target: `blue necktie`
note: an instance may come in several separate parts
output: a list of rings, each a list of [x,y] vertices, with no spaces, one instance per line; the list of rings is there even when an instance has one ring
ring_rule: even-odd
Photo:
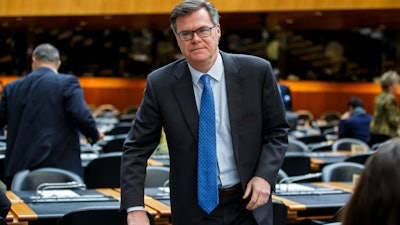
[[[217,170],[216,145],[215,111],[213,94],[210,82],[210,76],[206,74],[201,77],[204,87],[202,93],[200,109],[199,135],[198,152],[198,204],[203,210],[209,214],[218,205],[218,201]]]

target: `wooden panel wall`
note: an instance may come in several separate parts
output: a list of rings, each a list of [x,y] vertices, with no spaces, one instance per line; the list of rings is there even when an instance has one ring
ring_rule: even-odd
[[[375,95],[381,92],[380,85],[375,83],[344,83],[309,81],[288,81],[282,80],[281,82],[288,85],[291,89],[292,93],[293,103],[294,110],[306,109],[311,111],[317,119],[324,111],[336,110],[342,113],[347,110],[347,102],[353,96],[357,96],[361,98],[368,113],[373,114],[373,102]],[[127,107],[131,105],[139,105],[143,97],[143,93],[145,86],[145,79],[132,79],[116,78],[80,77],[79,80],[84,90],[85,98],[88,104],[97,106],[103,104],[112,104],[122,111]],[[5,84],[20,77],[3,76],[0,80]],[[398,100],[400,103],[400,95],[397,95]]]
[[[0,0],[0,16],[41,16],[64,15],[96,15],[119,14],[158,14],[169,13],[174,6],[182,0],[151,0],[147,1],[139,0],[59,0]],[[274,11],[322,10],[338,10],[361,9],[389,9],[400,8],[400,1],[396,0],[327,0],[323,1],[317,0],[253,0],[249,1],[241,0],[211,0],[221,12],[251,12]]]

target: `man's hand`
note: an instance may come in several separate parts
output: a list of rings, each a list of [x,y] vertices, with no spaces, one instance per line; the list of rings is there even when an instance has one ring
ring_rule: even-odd
[[[129,212],[127,216],[127,224],[130,225],[150,225],[150,224],[149,220],[145,211],[141,210],[137,210],[135,211]]]
[[[245,199],[251,196],[251,198],[249,202],[246,207],[246,209],[251,210],[253,210],[267,203],[269,199],[271,192],[271,187],[269,183],[264,179],[260,177],[253,177],[249,182],[247,185],[245,192],[242,198]]]

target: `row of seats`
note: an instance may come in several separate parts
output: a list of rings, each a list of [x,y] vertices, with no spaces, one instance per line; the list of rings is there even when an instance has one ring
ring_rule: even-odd
[[[41,183],[63,183],[73,181],[81,184],[85,184],[86,188],[92,189],[95,188],[120,188],[120,178],[121,152],[114,152],[116,153],[104,154],[90,162],[85,170],[85,174],[84,179],[72,172],[56,168],[42,168],[31,171],[25,170],[18,172],[13,179],[11,186],[11,191],[30,190],[35,190]],[[158,187],[167,185],[169,180],[169,167],[153,166],[148,166],[145,184],[146,187]]]
[[[327,143],[326,139],[319,135],[314,135],[310,136],[307,136],[303,138],[297,138],[289,137],[288,147],[287,152],[300,152],[319,151],[332,150],[333,152],[338,151],[351,151],[353,147],[359,147],[365,149],[365,151],[370,151],[372,150],[367,143],[357,139],[353,138],[341,138],[337,139],[331,144]],[[323,146],[326,149],[322,149]]]
[[[355,174],[359,175],[365,166],[362,164],[354,162],[340,162],[334,163],[328,165],[323,168],[320,174],[322,182],[353,182],[353,175]],[[295,175],[288,175],[294,172],[290,170],[288,174],[284,169],[280,169],[278,175],[277,183],[283,180],[294,176],[298,176],[311,174],[311,171],[301,171],[299,174],[296,170]],[[311,181],[305,175],[303,179],[299,180],[303,182]]]

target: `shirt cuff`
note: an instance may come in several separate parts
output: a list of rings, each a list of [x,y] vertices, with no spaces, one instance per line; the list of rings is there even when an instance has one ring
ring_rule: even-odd
[[[142,206],[137,206],[133,207],[130,207],[126,209],[127,213],[134,211],[140,211],[138,210],[144,211],[144,207]]]

